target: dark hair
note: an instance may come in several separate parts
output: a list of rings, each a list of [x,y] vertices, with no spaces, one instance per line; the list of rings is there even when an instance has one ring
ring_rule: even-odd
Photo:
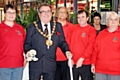
[[[101,20],[101,15],[99,13],[95,12],[93,17],[97,17],[96,16],[100,18]]]
[[[79,10],[77,13],[77,15],[85,12],[87,18],[89,16],[87,11],[83,10]]]
[[[41,3],[39,7],[38,5],[38,11],[42,8],[40,7],[47,6],[51,9],[52,12],[52,7],[48,4],[47,3],[43,3],[42,5]]]
[[[16,11],[17,14],[17,10],[16,6],[15,6],[11,4],[8,4],[4,6],[4,13],[6,13],[6,11],[10,8]]]

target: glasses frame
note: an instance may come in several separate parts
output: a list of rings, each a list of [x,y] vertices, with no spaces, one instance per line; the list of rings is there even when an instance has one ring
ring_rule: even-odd
[[[48,13],[46,14],[51,13],[53,12],[51,10],[45,11],[46,10],[42,10],[38,12],[41,14],[45,14]]]

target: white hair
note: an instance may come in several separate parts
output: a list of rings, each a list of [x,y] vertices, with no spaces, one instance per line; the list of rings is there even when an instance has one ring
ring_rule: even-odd
[[[108,13],[107,12],[106,19],[106,24],[108,27],[108,21],[111,17],[113,15],[118,18],[118,22],[119,21],[119,17],[117,13],[113,11]]]
[[[111,18],[111,15],[113,15],[119,18],[118,14],[116,12],[112,11],[113,12],[107,13],[106,19],[109,20],[107,19]]]

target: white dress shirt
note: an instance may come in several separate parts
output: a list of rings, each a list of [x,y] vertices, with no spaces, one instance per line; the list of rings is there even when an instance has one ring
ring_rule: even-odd
[[[47,23],[48,33],[49,36],[51,33],[51,28],[50,23],[51,22]],[[44,27],[45,23],[41,22],[43,31],[44,31],[46,27],[45,26]],[[50,40],[51,38],[52,37],[47,38]],[[46,47],[49,49],[49,46]]]

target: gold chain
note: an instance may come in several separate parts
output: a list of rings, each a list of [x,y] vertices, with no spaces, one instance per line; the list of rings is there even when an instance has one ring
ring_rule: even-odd
[[[46,38],[48,38],[52,36],[55,32],[56,24],[55,20],[54,23],[54,25],[52,29],[52,31],[50,35],[49,34],[47,35],[42,32],[41,29],[38,28],[38,24],[35,22],[37,21],[33,22],[38,32]]]

